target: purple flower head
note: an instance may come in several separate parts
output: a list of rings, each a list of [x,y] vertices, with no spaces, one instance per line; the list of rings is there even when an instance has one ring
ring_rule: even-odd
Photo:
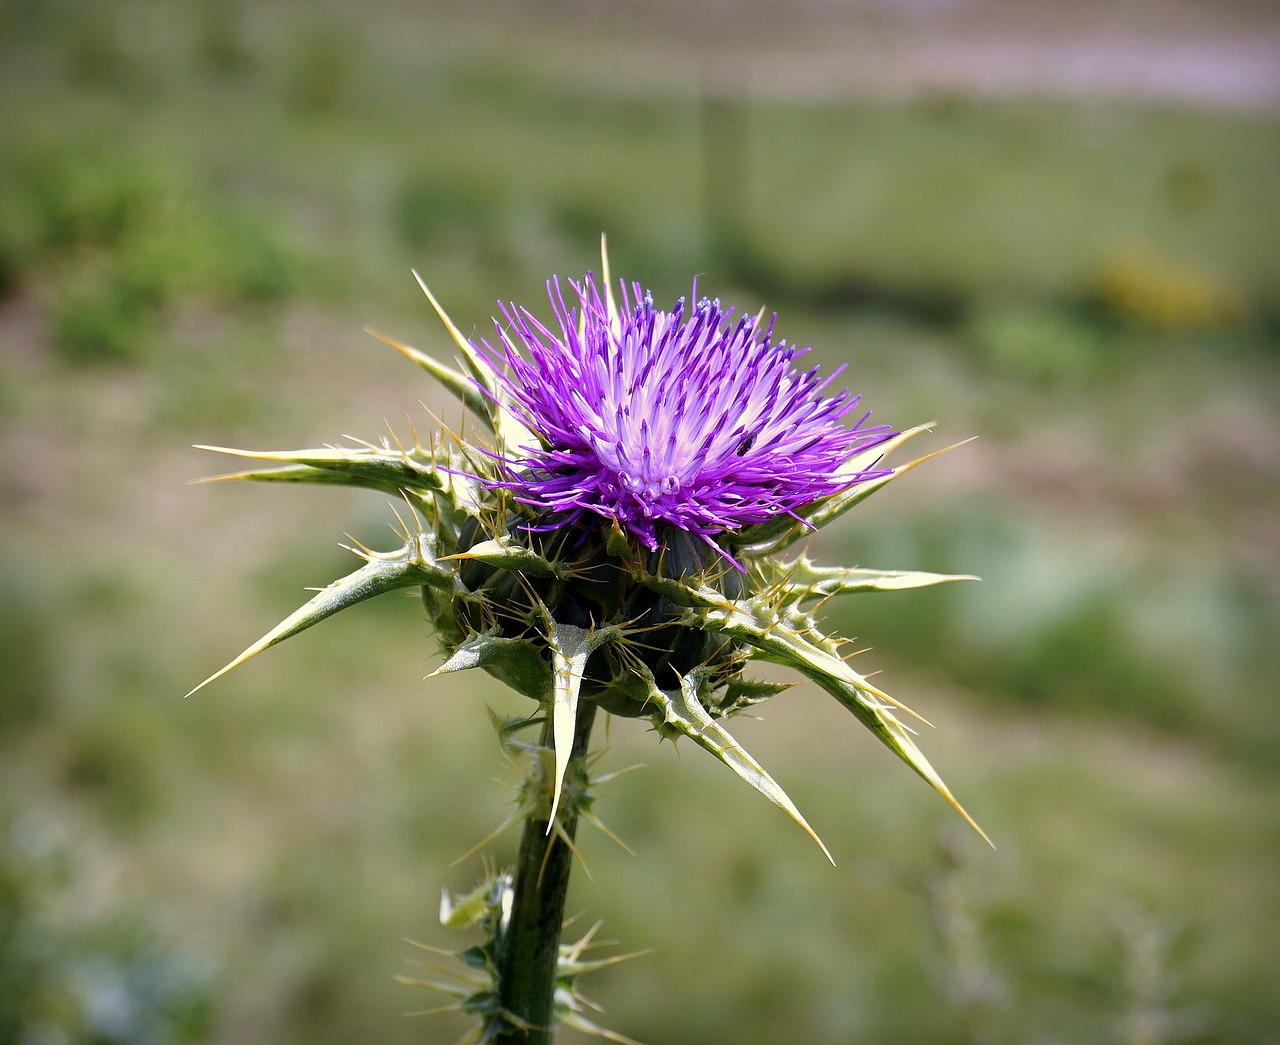
[[[570,282],[579,304],[567,307],[558,280],[547,284],[557,329],[550,329],[523,307],[501,305],[500,351],[483,341],[480,348],[499,372],[515,412],[540,441],[538,445],[507,448],[495,486],[511,490],[515,500],[549,515],[547,527],[580,523],[594,515],[615,521],[649,549],[658,549],[664,529],[682,530],[718,549],[717,536],[790,515],[855,483],[887,474],[884,470],[848,471],[849,458],[892,437],[888,426],[864,427],[868,414],[849,426],[841,422],[859,403],[846,389],[829,397],[824,390],[843,368],[823,379],[816,367],[800,372],[793,363],[805,350],[772,340],[773,320],[764,330],[756,318],[738,317],[716,300],[701,299],[690,309],[682,297],[668,313],[654,307],[652,296],[637,284],[622,287],[621,306],[613,317],[589,273],[580,284]]]

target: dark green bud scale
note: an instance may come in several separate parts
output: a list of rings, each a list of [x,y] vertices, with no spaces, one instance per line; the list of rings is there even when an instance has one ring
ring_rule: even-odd
[[[639,577],[654,576],[718,591],[725,599],[736,600],[745,593],[745,576],[713,548],[681,531],[672,533],[659,552],[634,547],[625,540],[609,540],[598,527],[576,525],[544,532],[523,529],[526,520],[512,514],[506,521],[507,538],[528,548],[554,569],[547,575],[508,569],[474,558],[463,558],[458,575],[466,593],[454,601],[455,624],[463,635],[495,631],[502,639],[536,641],[549,616],[557,624],[589,631],[603,626],[617,628],[626,638],[625,653],[612,643],[595,650],[585,663],[581,693],[615,715],[640,718],[653,713],[647,686],[638,686],[634,662],[642,664],[661,687],[678,687],[681,678],[700,668],[727,683],[745,664],[749,647],[724,635],[682,623],[686,608],[667,594],[644,584]],[[487,538],[478,521],[472,518],[463,529],[458,543],[463,556]]]

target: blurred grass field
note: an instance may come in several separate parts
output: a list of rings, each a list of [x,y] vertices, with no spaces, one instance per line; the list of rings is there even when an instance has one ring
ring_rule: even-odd
[[[690,284],[750,309],[777,309],[780,333],[847,375],[880,422],[940,422],[930,448],[980,438],[905,478],[814,543],[825,560],[982,574],[982,583],[856,599],[828,610],[841,631],[872,647],[859,664],[937,725],[921,744],[999,849],[958,832],[952,813],[812,686],[799,685],[733,730],[785,786],[837,857],[834,871],[797,829],[708,759],[663,745],[633,722],[613,723],[605,765],[644,767],[614,782],[598,810],[636,855],[589,831],[569,905],[626,949],[654,949],[589,984],[609,1027],[651,1043],[1277,1042],[1280,951],[1280,496],[1280,124],[1276,113],[1115,100],[944,94],[813,99],[691,76],[665,88],[600,72],[639,43],[571,3],[538,21],[507,7],[236,5],[8,1],[0,17],[0,692],[0,1042],[453,1042],[467,1022],[402,1015],[436,1002],[393,981],[422,956],[402,938],[460,947],[434,920],[441,888],[464,889],[480,874],[479,857],[449,866],[504,817],[512,792],[483,708],[522,707],[483,676],[422,681],[439,657],[416,603],[388,596],[273,651],[186,702],[179,696],[350,564],[341,536],[390,547],[390,506],[347,492],[189,484],[224,467],[191,443],[280,448],[434,426],[424,405],[455,425],[459,411],[362,327],[450,356],[408,270],[421,271],[464,330],[485,333],[497,297],[539,305],[544,279],[592,268],[605,230],[615,269],[669,302]],[[647,31],[722,70],[742,41],[682,32],[666,4]]]

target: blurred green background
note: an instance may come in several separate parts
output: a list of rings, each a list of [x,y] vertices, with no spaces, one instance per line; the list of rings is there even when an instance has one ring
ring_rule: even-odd
[[[513,791],[483,709],[522,707],[481,676],[422,682],[439,657],[416,603],[389,596],[308,633],[185,702],[180,695],[354,561],[335,546],[343,533],[390,548],[388,504],[358,493],[189,484],[223,466],[191,443],[281,448],[432,426],[461,419],[415,369],[361,331],[367,324],[447,359],[451,350],[408,272],[419,269],[465,331],[486,332],[497,297],[539,305],[546,277],[593,268],[606,230],[615,269],[670,303],[690,282],[747,310],[777,309],[780,333],[847,372],[879,422],[940,422],[931,446],[981,438],[904,479],[814,543],[828,561],[982,574],[983,583],[869,597],[830,607],[831,622],[872,649],[858,663],[937,724],[921,744],[999,847],[985,850],[932,793],[812,686],[798,685],[734,730],[789,791],[838,859],[834,871],[802,833],[710,759],[662,745],[635,722],[614,723],[605,768],[646,767],[617,780],[598,810],[636,855],[587,830],[569,907],[627,949],[654,949],[588,984],[607,1025],[651,1044],[1280,1042],[1280,642],[1280,90],[1278,10],[1269,2],[807,2],[474,4],[4,0],[0,19],[0,1042],[453,1042],[468,1021],[404,1016],[438,1001],[393,981],[424,957],[403,939],[463,947],[434,921],[441,888],[465,889],[480,875],[480,857],[449,866],[504,817]]]

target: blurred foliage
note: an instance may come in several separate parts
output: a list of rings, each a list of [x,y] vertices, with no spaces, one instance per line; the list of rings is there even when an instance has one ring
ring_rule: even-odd
[[[1235,327],[1243,321],[1244,295],[1240,289],[1193,265],[1175,263],[1149,247],[1131,246],[1112,250],[1104,262],[1097,279],[1097,291],[1103,305],[1119,316],[1168,332],[1211,330]]]
[[[620,727],[610,735],[612,765],[649,762],[601,800],[600,814],[640,855],[589,835],[572,908],[605,917],[608,937],[657,951],[595,986],[610,1025],[649,1042],[1179,1041],[1261,1043],[1274,1037],[1280,741],[1277,548],[1280,128],[1274,116],[1043,100],[788,101],[602,88],[575,58],[624,56],[631,42],[592,24],[462,16],[444,7],[222,4],[11,0],[0,8],[0,500],[0,780],[15,821],[0,852],[0,1040],[56,1022],[58,1041],[454,1041],[463,1027],[404,1020],[402,935],[436,942],[435,898],[475,876],[449,864],[506,814],[482,703],[508,699],[476,679],[420,690],[435,650],[411,601],[374,605],[184,704],[176,696],[287,609],[298,586],[327,582],[347,565],[329,550],[345,529],[376,546],[390,513],[377,501],[182,485],[211,466],[182,450],[194,441],[284,445],[433,424],[417,403],[432,390],[358,333],[366,322],[444,357],[450,352],[407,275],[416,266],[465,330],[484,332],[496,297],[537,303],[545,277],[593,267],[605,229],[618,275],[644,280],[662,301],[699,288],[780,314],[779,333],[848,373],[880,421],[942,421],[945,440],[983,437],[904,480],[900,496],[849,522],[829,559],[983,575],[983,582],[826,608],[940,730],[925,739],[931,755],[1000,846],[999,855],[936,844],[940,811],[796,689],[785,710],[742,740],[775,770],[841,862],[834,873],[729,781]],[[47,860],[24,849],[25,823],[66,823],[77,843]],[[222,970],[219,987],[164,941],[197,938]]]
[[[128,153],[63,146],[31,150],[25,155],[8,155],[0,166],[0,192],[7,233],[0,242],[0,277],[9,288],[48,295],[54,344],[73,362],[142,360],[146,356],[165,309],[185,300],[199,299],[246,304],[279,299],[304,284],[306,267],[277,230],[169,163],[156,163]]]
[[[302,115],[328,112],[337,108],[351,88],[356,64],[352,38],[349,33],[341,34],[332,30],[319,30],[307,35],[297,43],[288,65],[285,81],[285,95],[291,107]]]
[[[964,340],[981,360],[995,372],[1032,386],[1063,388],[1078,388],[1086,385],[1103,373],[1118,341],[1093,318],[1080,315],[1078,311],[1034,302],[978,301],[971,307],[964,323]]]
[[[247,73],[255,66],[255,59],[246,34],[246,15],[244,5],[233,0],[206,0],[197,6],[197,21],[195,54],[200,64],[219,77],[228,78]]]
[[[79,920],[70,924],[56,910],[79,872],[67,848],[51,837],[49,827],[31,814],[3,823],[4,841],[0,848],[0,1042],[22,1045],[33,1042],[57,1042],[72,1045],[175,1045],[207,1041],[213,1024],[212,976],[206,961],[160,944],[153,929],[138,916],[121,915],[102,921]]]
[[[35,585],[17,571],[0,570],[0,647],[6,651],[4,666],[6,676],[4,698],[0,703],[0,746],[12,735],[20,735],[26,728],[52,713],[56,693],[55,654],[49,618],[52,611]]]

